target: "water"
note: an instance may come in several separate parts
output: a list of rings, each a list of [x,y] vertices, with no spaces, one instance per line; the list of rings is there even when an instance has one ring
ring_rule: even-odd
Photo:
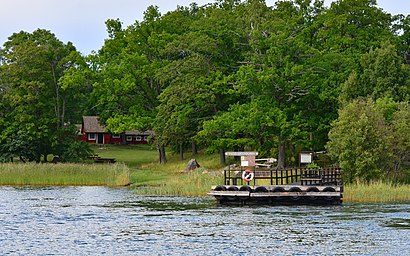
[[[0,187],[0,255],[171,255],[373,255],[410,255],[410,204],[369,205],[349,204],[322,207],[312,206],[248,207],[217,207],[213,198],[187,197],[165,197],[141,196],[133,194],[127,189],[96,187],[51,187],[47,188],[29,187]]]

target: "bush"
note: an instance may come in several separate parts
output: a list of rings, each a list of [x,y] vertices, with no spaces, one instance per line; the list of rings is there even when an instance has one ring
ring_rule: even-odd
[[[333,122],[329,134],[329,140],[327,147],[330,156],[338,161],[346,176],[344,180],[350,183],[357,177],[361,177],[362,179],[369,180],[380,177],[383,172],[387,167],[386,165],[390,156],[388,149],[389,138],[389,131],[382,112],[376,108],[375,103],[370,99],[366,101],[358,100],[352,102],[339,111],[339,118]]]
[[[398,178],[403,179],[406,174],[406,165],[409,161],[410,157],[410,139],[408,135],[410,132],[410,108],[408,103],[396,103],[388,99],[379,100],[376,102],[370,99],[366,100],[356,100],[348,104],[340,110],[338,119],[333,122],[329,134],[329,140],[327,147],[330,156],[336,160],[344,170],[346,175],[345,180],[350,183],[355,179],[359,178],[367,181],[382,178],[388,178],[394,180]]]

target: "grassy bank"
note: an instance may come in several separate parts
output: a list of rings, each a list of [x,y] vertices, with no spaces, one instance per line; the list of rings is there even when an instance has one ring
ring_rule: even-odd
[[[350,184],[345,186],[344,197],[345,202],[372,203],[380,203],[403,202],[410,202],[410,185],[396,185],[390,182],[376,181],[368,183],[360,182]]]
[[[131,173],[131,178],[132,186],[136,193],[143,194],[170,195],[180,195],[185,196],[200,195],[205,195],[213,185],[223,184],[223,179],[222,166],[218,165],[219,161],[218,156],[214,155],[208,156],[204,155],[188,156],[186,161],[181,161],[175,156],[168,157],[170,161],[165,165],[160,165],[155,163],[142,165],[140,170]],[[410,202],[410,185],[395,185],[390,182],[380,182],[362,183],[358,183],[346,185],[344,189],[344,202],[371,203],[381,203]],[[196,158],[201,167],[190,173],[185,172],[185,168],[189,158]]]
[[[169,155],[168,158],[168,163],[165,165],[154,163],[147,164],[140,166],[140,170],[132,172],[131,177],[132,187],[136,193],[143,194],[169,195],[186,196],[194,196],[205,195],[210,190],[211,186],[223,183],[223,178],[221,168],[218,163],[218,159],[213,155],[194,155],[196,156],[187,155],[185,161],[180,161],[177,156]],[[195,158],[202,167],[190,172],[185,172],[186,164],[190,158]]]
[[[74,186],[78,185],[85,186],[123,186],[130,183],[130,172],[128,167],[124,164],[106,165],[93,165],[89,164],[85,165],[81,164],[36,164],[32,163],[26,164],[17,164],[8,163],[4,164],[0,164],[0,185],[14,185],[19,186],[23,185],[46,186]]]
[[[38,185],[43,186],[52,185],[84,185],[121,186],[131,183],[131,187],[135,193],[144,194],[185,196],[201,196],[206,194],[213,185],[223,184],[223,166],[219,165],[218,155],[209,155],[201,154],[193,156],[189,154],[185,154],[185,160],[181,161],[177,155],[167,154],[168,162],[165,166],[157,163],[157,151],[149,146],[114,146],[110,145],[103,147],[94,146],[93,151],[101,157],[115,158],[118,164],[113,165],[105,164],[100,165],[86,164],[0,164],[0,185]],[[356,183],[345,186],[344,197],[344,202],[375,203],[410,202],[410,185],[397,185],[387,182],[374,182],[370,183]],[[184,171],[190,158],[196,158],[201,167],[191,172]]]

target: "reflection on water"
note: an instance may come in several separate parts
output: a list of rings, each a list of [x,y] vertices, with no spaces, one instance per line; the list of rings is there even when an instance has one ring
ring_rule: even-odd
[[[410,231],[410,219],[393,219],[388,221],[386,226],[395,228],[400,229],[409,229]]]
[[[163,197],[134,195],[125,188],[121,189],[98,187],[50,187],[46,188],[30,187],[0,187],[0,254],[33,255],[135,255],[219,255],[387,255],[406,255],[410,250],[410,204],[370,205],[348,204],[337,206],[224,207],[216,206],[213,198],[187,197]]]

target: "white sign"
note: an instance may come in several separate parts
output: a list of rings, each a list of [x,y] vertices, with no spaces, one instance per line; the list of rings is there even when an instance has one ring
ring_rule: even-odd
[[[257,156],[258,154],[258,152],[225,152],[225,155],[228,156]]]
[[[300,153],[300,163],[311,163],[312,161],[312,154],[310,153]]]
[[[255,156],[241,156],[241,166],[245,167],[254,166],[255,166]]]

